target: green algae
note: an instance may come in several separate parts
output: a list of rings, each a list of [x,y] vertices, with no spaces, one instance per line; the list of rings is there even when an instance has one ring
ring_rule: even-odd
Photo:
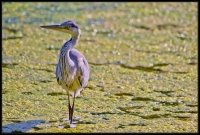
[[[81,132],[85,133],[96,132],[197,132],[198,109],[197,92],[197,3],[128,3],[72,3],[57,3],[53,2],[43,3],[38,2],[32,3],[8,3],[4,2],[2,8],[2,57],[2,123],[4,132],[22,132],[41,133],[46,132],[73,133]],[[86,56],[90,65],[91,73],[88,85],[77,99],[75,105],[75,118],[77,122],[76,128],[69,128],[66,119],[68,118],[67,105],[67,96],[65,91],[57,84],[54,72],[58,57],[59,50],[64,40],[70,37],[68,34],[44,30],[38,26],[53,23],[59,23],[67,19],[74,19],[79,24],[82,31],[81,39],[76,47],[79,50]],[[20,126],[29,127],[27,130],[20,130]],[[9,129],[10,125],[13,130]]]

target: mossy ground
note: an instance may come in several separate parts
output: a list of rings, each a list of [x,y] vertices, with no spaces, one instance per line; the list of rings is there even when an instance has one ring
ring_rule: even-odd
[[[198,109],[197,94],[198,94],[197,85],[197,3],[138,3],[100,3],[58,3],[54,2],[30,3],[10,3],[4,2],[2,8],[2,55],[3,59],[2,64],[2,123],[4,132],[9,130],[5,128],[11,123],[13,127],[21,123],[30,121],[39,120],[44,121],[39,124],[29,128],[24,132],[197,132]],[[54,72],[58,57],[59,49],[63,43],[63,41],[68,39],[70,35],[53,31],[42,29],[38,26],[53,23],[59,23],[69,19],[76,20],[82,31],[81,38],[76,48],[84,54],[90,64],[91,74],[88,85],[76,101],[75,111],[75,115],[80,117],[76,128],[67,128],[66,123],[63,119],[67,118],[67,96],[64,90],[57,84]]]

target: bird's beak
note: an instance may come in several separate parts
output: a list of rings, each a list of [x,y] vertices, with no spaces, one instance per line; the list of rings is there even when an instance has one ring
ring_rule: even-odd
[[[59,31],[63,32],[67,32],[69,30],[65,27],[60,26],[62,25],[48,25],[44,26],[39,26],[46,29],[50,29]]]

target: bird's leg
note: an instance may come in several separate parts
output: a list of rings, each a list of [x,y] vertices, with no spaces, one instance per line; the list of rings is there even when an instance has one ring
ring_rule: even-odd
[[[69,92],[67,93],[68,95],[68,108],[69,116],[69,120],[70,122],[71,115],[71,111],[70,98]]]
[[[72,124],[73,118],[74,106],[75,100],[75,96],[76,92],[74,92],[73,102],[71,110],[71,117],[70,124]]]

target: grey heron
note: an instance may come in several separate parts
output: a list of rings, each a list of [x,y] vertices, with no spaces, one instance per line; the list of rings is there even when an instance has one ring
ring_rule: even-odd
[[[48,29],[60,31],[62,32],[71,34],[71,38],[67,41],[64,44],[60,50],[59,58],[58,63],[56,67],[56,76],[58,84],[62,86],[62,88],[66,90],[67,91],[68,99],[68,105],[69,117],[70,127],[75,127],[75,125],[73,125],[73,119],[74,105],[76,96],[80,95],[80,93],[87,84],[89,79],[90,69],[89,70],[89,65],[84,55],[74,48],[78,41],[81,33],[81,31],[79,27],[74,21],[69,20],[57,25],[52,25],[40,26],[40,27]],[[72,106],[70,103],[70,94],[72,97],[73,101]]]

